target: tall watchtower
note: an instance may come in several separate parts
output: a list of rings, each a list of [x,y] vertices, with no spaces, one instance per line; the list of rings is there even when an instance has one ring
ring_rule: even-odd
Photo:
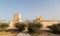
[[[22,22],[21,18],[21,14],[18,13],[14,13],[12,19],[9,23],[9,27],[6,29],[16,29],[15,24],[16,23]]]
[[[39,21],[43,20],[43,17],[41,16],[36,16],[36,20],[40,20]]]
[[[12,21],[13,19],[13,23],[22,22],[21,15],[20,13],[15,13],[14,12],[13,17]]]

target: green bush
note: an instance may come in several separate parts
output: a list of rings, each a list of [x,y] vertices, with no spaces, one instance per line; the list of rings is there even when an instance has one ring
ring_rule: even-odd
[[[3,30],[4,30],[9,26],[8,23],[3,23],[1,24],[0,25],[0,29]]]
[[[49,28],[55,33],[59,33],[60,35],[60,23],[56,24],[55,24],[51,26],[48,26],[48,28]]]
[[[40,28],[43,26],[39,23],[28,23],[28,31],[30,34],[39,33],[40,33],[39,30],[40,32]]]
[[[18,31],[23,31],[25,28],[25,24],[23,23],[17,23],[16,22],[15,27],[18,28]]]

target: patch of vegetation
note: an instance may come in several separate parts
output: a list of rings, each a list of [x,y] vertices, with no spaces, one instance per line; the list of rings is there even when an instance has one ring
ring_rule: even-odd
[[[28,31],[30,34],[39,33],[40,33],[40,29],[42,26],[42,24],[38,23],[28,23]]]
[[[1,23],[0,26],[0,31],[4,30],[9,26],[8,23]]]
[[[52,33],[60,34],[60,23],[56,24],[55,24],[51,26],[48,26],[48,28],[49,28],[54,32]]]
[[[20,30],[20,32],[24,30],[25,28],[25,24],[23,23],[16,23],[15,25],[16,29],[17,27],[19,32]]]

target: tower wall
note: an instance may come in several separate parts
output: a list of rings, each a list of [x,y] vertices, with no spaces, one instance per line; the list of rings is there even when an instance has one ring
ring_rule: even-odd
[[[15,23],[22,22],[21,18],[21,14],[17,13],[13,14],[13,25]]]
[[[41,16],[36,16],[36,20],[41,21],[43,20],[43,17]]]

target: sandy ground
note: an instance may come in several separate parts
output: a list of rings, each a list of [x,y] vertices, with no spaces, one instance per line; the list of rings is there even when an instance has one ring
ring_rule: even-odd
[[[4,32],[0,32],[0,36],[16,36],[18,34],[16,33],[6,32],[2,31]]]
[[[31,36],[29,33],[25,32],[21,32],[16,36]]]
[[[33,34],[32,36],[60,36],[60,34],[54,34],[48,31],[44,30],[43,29],[41,34]],[[29,33],[24,32],[20,32],[17,36],[31,36]]]

